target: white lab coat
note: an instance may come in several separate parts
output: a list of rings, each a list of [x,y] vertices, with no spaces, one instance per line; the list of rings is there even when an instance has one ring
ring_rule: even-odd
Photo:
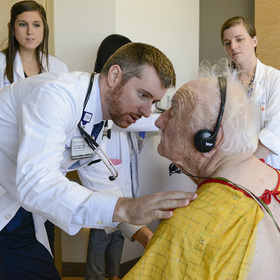
[[[47,72],[15,83],[0,90],[0,222],[0,230],[9,222],[21,206],[33,213],[34,222],[37,239],[48,248],[48,243],[44,228],[46,218],[70,234],[75,234],[83,227],[92,227],[105,226],[116,227],[117,223],[112,223],[113,213],[118,196],[106,193],[97,193],[67,179],[64,175],[70,170],[81,168],[85,170],[92,167],[87,165],[93,158],[76,161],[71,159],[70,149],[73,136],[81,136],[77,126],[82,114],[84,101],[88,86],[90,75],[82,72],[64,73]],[[102,113],[99,89],[99,75],[95,76],[92,92],[85,110],[93,115],[90,122],[85,126],[85,130],[90,133],[94,125],[102,120]],[[105,172],[107,167],[103,167],[99,172]],[[96,140],[100,141],[102,132]]]
[[[53,56],[49,55],[49,66],[47,69],[46,60],[46,56],[41,53],[41,55],[43,55],[43,59],[42,63],[44,68],[50,72],[68,72],[68,69],[65,63],[64,63],[59,59]],[[14,76],[14,80],[15,82],[25,78],[24,73],[22,62],[19,53],[17,52],[15,57],[14,64],[14,73],[13,71]],[[5,74],[6,64],[6,58],[4,54],[5,53],[0,52],[0,88],[2,88],[6,86],[11,84],[9,80],[7,78]]]
[[[82,170],[82,172],[78,171],[80,180],[84,186],[95,191],[114,194],[123,197],[138,197],[139,189],[138,173],[139,163],[139,157],[144,141],[137,136],[137,132],[144,131],[148,132],[151,131],[156,131],[160,130],[155,125],[155,120],[158,118],[159,114],[151,114],[150,118],[142,118],[132,125],[125,129],[123,129],[117,126],[110,120],[107,128],[111,130],[111,139],[104,137],[101,146],[114,164],[118,172],[118,178],[114,181],[108,181],[109,171],[105,174],[99,172],[102,162],[93,165],[92,168],[96,171],[90,170]],[[124,223],[122,223],[117,226],[125,235],[128,239],[133,240],[133,235],[142,227],[140,226],[131,225]],[[105,231],[109,233],[115,230],[111,228],[105,227]]]
[[[273,152],[266,158],[266,162],[275,168],[280,170],[280,101],[280,71],[272,67],[265,65],[258,60],[257,59],[257,64],[253,89],[252,97],[256,103],[259,107],[261,116],[259,125],[260,127],[259,139],[262,144]]]

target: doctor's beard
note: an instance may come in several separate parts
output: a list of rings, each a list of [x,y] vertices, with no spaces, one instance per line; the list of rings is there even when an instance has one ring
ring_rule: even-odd
[[[118,126],[122,128],[126,128],[132,123],[129,123],[126,119],[128,114],[127,113],[123,114],[121,103],[122,105],[122,99],[123,91],[120,85],[115,90],[106,92],[105,99],[107,107],[107,109],[110,115],[110,119]]]

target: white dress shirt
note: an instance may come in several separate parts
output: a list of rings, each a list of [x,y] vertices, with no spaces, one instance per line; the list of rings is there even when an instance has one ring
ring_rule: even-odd
[[[68,171],[80,168],[92,168],[86,164],[94,159],[71,160],[71,142],[74,136],[81,136],[77,127],[83,111],[83,105],[87,90],[90,76],[88,73],[77,72],[67,73],[55,73],[47,72],[15,83],[0,90],[0,222],[0,230],[9,222],[21,206],[32,212],[34,221],[37,239],[47,247],[48,242],[44,230],[44,222],[48,219],[69,234],[75,234],[83,227],[109,226],[114,227],[118,224],[112,222],[114,208],[119,196],[107,193],[98,193],[69,180],[64,176]],[[102,121],[102,113],[99,88],[99,75],[96,75],[90,97],[85,110],[93,115],[90,122],[85,125],[85,130],[90,134],[94,124]],[[99,142],[102,133],[96,138]]]

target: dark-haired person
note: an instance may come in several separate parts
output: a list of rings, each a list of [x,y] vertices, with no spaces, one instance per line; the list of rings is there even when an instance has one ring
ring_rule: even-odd
[[[0,52],[0,89],[16,81],[45,72],[68,72],[67,66],[58,58],[48,54],[48,47],[49,29],[46,14],[44,7],[35,1],[29,0],[25,1],[19,1],[12,6],[10,13],[10,20],[8,24],[8,39],[7,47]],[[54,225],[48,221],[46,221],[46,227],[52,251],[54,254]]]
[[[45,72],[68,72],[67,66],[60,59],[48,54],[48,42],[49,30],[47,22],[46,13],[43,6],[35,1],[21,1],[14,4],[11,9],[10,20],[8,24],[8,44],[6,48],[0,52],[0,89],[16,81]]]

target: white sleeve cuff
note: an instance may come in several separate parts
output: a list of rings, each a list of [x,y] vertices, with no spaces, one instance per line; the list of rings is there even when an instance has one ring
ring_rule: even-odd
[[[75,234],[78,228],[86,227],[84,228],[98,228],[107,226],[111,227],[115,227],[119,224],[112,222],[114,210],[119,197],[108,194],[99,193],[95,191],[92,196],[81,206],[77,207],[76,211],[75,211],[71,221],[70,230],[69,234]]]

